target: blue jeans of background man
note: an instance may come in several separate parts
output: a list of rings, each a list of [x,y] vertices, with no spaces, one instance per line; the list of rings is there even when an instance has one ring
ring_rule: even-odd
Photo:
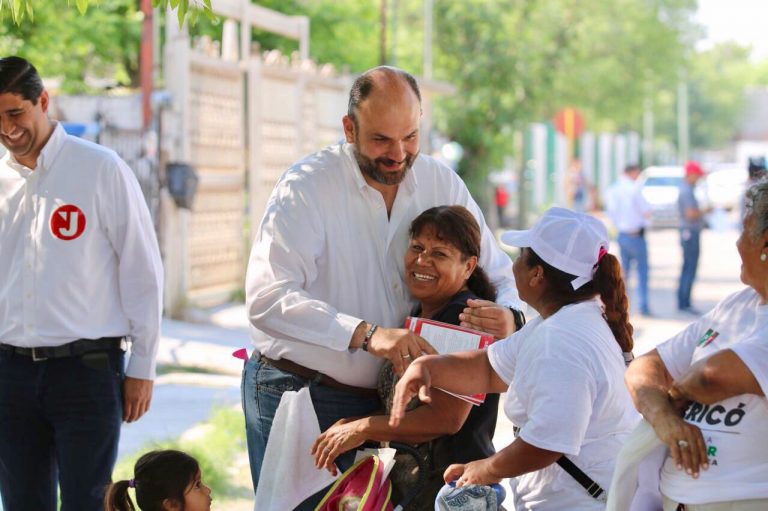
[[[618,238],[618,242],[620,249],[621,262],[625,280],[628,280],[632,261],[636,262],[638,283],[637,289],[639,302],[639,309],[642,314],[649,314],[648,291],[649,270],[648,261],[647,244],[643,235],[635,234],[619,233]]]
[[[691,297],[692,287],[695,280],[700,252],[700,230],[684,228],[679,231],[680,233],[683,258],[683,263],[680,277],[677,296],[678,302],[678,308],[683,310],[691,308]]]
[[[273,367],[260,361],[258,353],[254,352],[244,368],[241,388],[246,425],[246,433],[251,473],[255,492],[257,487],[267,441],[279,402],[283,393],[287,391],[297,391],[309,384],[311,398],[317,415],[320,430],[324,431],[340,419],[368,415],[382,408],[379,400],[332,388],[315,383]],[[328,489],[324,489],[306,500],[296,509],[301,511],[314,509]],[[354,463],[355,449],[337,457],[336,464],[343,472]]]
[[[61,486],[61,511],[102,511],[104,490],[111,481],[111,474],[116,458],[122,414],[123,351],[114,350],[36,362],[31,357],[0,350],[0,490],[5,511],[55,511],[57,483]]]

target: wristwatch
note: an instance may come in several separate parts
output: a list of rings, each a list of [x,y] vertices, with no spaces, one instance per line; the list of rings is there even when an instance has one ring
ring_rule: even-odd
[[[362,350],[368,351],[368,347],[371,339],[374,334],[378,328],[378,325],[372,323],[370,327],[366,333],[361,345]]]
[[[521,311],[512,307],[508,307],[513,314],[516,331],[518,331],[526,324],[526,319],[524,313]]]

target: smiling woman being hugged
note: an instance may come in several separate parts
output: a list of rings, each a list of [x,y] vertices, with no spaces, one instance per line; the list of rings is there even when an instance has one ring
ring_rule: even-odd
[[[396,378],[392,364],[387,362],[380,372],[379,391],[385,410],[379,415],[339,421],[317,438],[313,450],[317,465],[335,471],[334,460],[338,455],[359,446],[366,441],[394,441],[416,444],[421,454],[432,463],[433,470],[428,474],[426,483],[406,510],[433,510],[436,492],[443,486],[442,472],[452,463],[464,463],[489,456],[495,452],[492,442],[497,416],[499,394],[488,394],[483,405],[475,406],[445,393],[435,392],[430,403],[424,406],[417,400],[413,401],[398,428],[389,427],[388,420]],[[419,303],[412,315],[457,325],[469,299],[496,300],[496,289],[483,269],[477,264],[480,253],[480,229],[473,215],[464,206],[435,206],[420,214],[411,224],[409,245],[404,258],[405,280],[411,294]],[[416,478],[407,456],[400,456],[390,477],[393,483],[393,502],[397,502],[415,486]]]

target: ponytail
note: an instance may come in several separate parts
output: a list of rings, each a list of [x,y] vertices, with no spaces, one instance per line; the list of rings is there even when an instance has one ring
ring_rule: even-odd
[[[129,481],[125,480],[121,480],[110,484],[106,491],[104,499],[104,511],[135,511],[135,507],[128,493],[129,485]]]
[[[631,354],[633,346],[633,327],[629,322],[628,301],[619,263],[614,255],[607,253],[600,259],[593,276],[593,280],[583,285],[577,290],[573,290],[572,283],[575,276],[564,272],[546,263],[531,248],[524,248],[521,254],[528,268],[537,265],[542,266],[548,284],[547,299],[560,307],[588,299],[598,294],[605,308],[604,316],[609,327],[623,353],[627,363],[632,359]]]
[[[476,265],[474,270],[467,280],[467,288],[473,293],[483,300],[495,301],[497,296],[497,290],[494,284],[490,280],[486,272],[478,265]]]
[[[621,267],[616,257],[611,254],[605,254],[598,264],[593,280],[605,308],[605,318],[616,340],[624,353],[631,353],[633,346],[633,327],[629,321],[629,306],[625,286],[621,274]]]

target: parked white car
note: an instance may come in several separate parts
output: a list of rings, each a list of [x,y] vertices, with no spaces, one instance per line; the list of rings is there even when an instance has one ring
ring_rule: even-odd
[[[672,227],[679,227],[680,221],[678,202],[679,188],[684,179],[684,170],[682,166],[652,166],[645,169],[640,176],[642,187],[642,193],[652,208],[652,214],[649,226],[653,228]],[[695,193],[701,207],[708,207],[710,203],[707,196],[707,186],[703,178],[697,185]]]
[[[708,197],[710,204],[713,208],[719,208],[726,211],[739,210],[742,203],[748,177],[748,172],[744,167],[736,164],[720,164],[707,174],[706,179]]]

